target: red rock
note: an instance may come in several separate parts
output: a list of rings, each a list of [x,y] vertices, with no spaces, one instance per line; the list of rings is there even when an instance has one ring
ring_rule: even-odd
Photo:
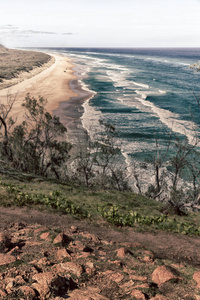
[[[6,265],[12,263],[16,261],[16,258],[13,256],[9,254],[0,254],[0,266],[2,265]]]
[[[116,255],[121,258],[124,258],[128,252],[123,246],[122,248],[121,248],[116,251],[118,253]]]
[[[114,264],[120,267],[122,267],[123,263],[119,260],[111,261],[110,259],[108,262],[112,264]]]
[[[100,289],[95,287],[89,287],[87,288],[77,289],[72,292],[69,294],[67,295],[71,298],[68,299],[77,300],[109,300],[108,298],[103,296],[98,293],[100,293]]]
[[[143,248],[143,247],[140,243],[134,242],[135,243],[131,242],[125,242],[120,245],[123,245],[124,247],[133,248]]]
[[[96,272],[95,271],[94,263],[89,261],[85,263],[87,264],[86,265],[85,268],[86,266],[85,270],[87,274],[92,275]]]
[[[134,289],[133,291],[132,289],[131,295],[137,299],[140,300],[145,300],[146,299],[144,294],[140,291],[136,289]]]
[[[21,275],[17,275],[17,277],[16,275],[14,279],[13,277],[11,278],[7,277],[6,279],[5,277],[5,283],[6,283],[8,288],[10,288],[16,285],[16,284],[21,285],[25,284],[26,283],[22,276]]]
[[[124,272],[130,275],[134,274],[135,276],[136,271],[126,267],[124,267],[123,270]],[[137,265],[138,265],[138,261],[137,264],[135,264],[131,263],[132,266]]]
[[[59,249],[56,253],[56,256],[57,260],[62,260],[62,259],[67,257],[70,258],[72,257],[70,255],[65,248],[61,248],[63,249]]]
[[[83,232],[81,233],[80,233],[83,237],[93,241],[95,242],[99,242],[101,240],[93,234],[91,234],[87,232]]]
[[[38,262],[35,263],[38,265],[43,265],[44,266],[51,265],[51,262],[45,257],[41,258]]]
[[[1,233],[0,234],[0,252],[4,252],[6,249],[10,247],[11,243],[11,238],[9,234],[7,233],[3,233],[5,232]]]
[[[147,282],[147,278],[148,277],[144,276],[130,275],[130,279],[137,281]]]
[[[26,241],[26,243],[23,249],[30,248],[28,247],[38,246],[38,249],[42,244],[44,242],[38,242],[30,241]]]
[[[85,247],[85,245],[80,241],[74,241],[70,243],[70,247],[74,248],[80,251],[83,251]]]
[[[184,265],[180,263],[178,264],[179,263],[175,264],[176,263],[170,265],[176,269],[180,269],[186,267]]]
[[[144,252],[143,250],[144,257],[141,259],[145,262],[153,262],[154,260],[154,254],[150,251],[145,250]]]
[[[15,282],[13,278],[11,281],[10,279],[10,281],[6,286],[5,288],[7,292],[8,292],[14,288],[15,284]]]
[[[114,242],[110,242],[105,240],[101,240],[101,244],[102,243],[106,245],[112,245],[113,243]]]
[[[113,281],[117,283],[118,283],[124,279],[124,275],[120,274],[122,273],[111,271],[113,270],[108,270],[106,271],[101,273],[101,275],[108,277],[108,279]]]
[[[133,287],[136,289],[144,289],[142,288],[148,289],[149,287],[150,286],[146,283],[142,283],[144,284],[136,285]]]
[[[23,286],[19,287],[19,289],[23,294],[26,298],[26,300],[31,300],[35,298],[36,296],[35,292],[31,287],[27,286]]]
[[[6,292],[1,289],[0,290],[0,299],[2,299],[7,296]]]
[[[36,274],[31,278],[36,281],[40,284],[46,284],[51,285],[52,282],[55,277],[54,273],[50,272],[43,272],[45,273],[40,273]]]
[[[114,272],[111,270],[107,270],[101,273],[104,277],[105,276],[112,274]]]
[[[121,282],[124,278],[124,274],[123,276],[122,274],[117,272],[118,273],[113,272],[113,273],[109,275],[109,280],[111,280],[117,283]]]
[[[163,265],[156,268],[152,274],[152,281],[157,284],[160,285],[171,280],[181,280],[181,279],[177,270],[173,269],[172,267],[166,266]]]
[[[81,276],[83,272],[83,267],[82,269],[81,265],[78,264],[73,262],[64,262],[66,263],[61,263],[60,266],[63,270],[67,271],[67,272],[75,274],[78,278],[79,277]]]
[[[61,243],[62,245],[66,245],[65,244],[70,242],[71,240],[68,236],[63,233],[59,233],[55,238],[53,242],[55,244]]]
[[[198,289],[199,287],[200,289],[200,271],[196,271],[193,275],[193,279],[196,281]]]
[[[98,251],[99,256],[102,256],[104,258],[106,256],[106,252],[101,250]]]
[[[46,272],[44,273],[40,273],[36,274],[33,276],[32,277],[33,280],[37,281],[37,283],[33,283],[32,286],[32,287],[38,291],[41,297],[41,298],[48,299],[49,296],[51,292],[51,288],[55,288],[54,287],[57,289],[62,288],[66,285],[66,279],[52,272]]]
[[[87,252],[83,252],[83,253],[77,256],[77,259],[82,258],[86,258],[90,256],[91,256],[91,254]]]
[[[50,236],[50,232],[45,232],[41,234],[40,237],[41,239],[45,240],[49,240]]]
[[[12,250],[8,252],[8,254],[16,256],[19,255],[20,251],[19,247],[17,246],[12,249]]]
[[[41,231],[45,231],[49,229],[46,227],[40,227],[34,230],[35,235],[36,234],[40,233]]]
[[[95,268],[94,267],[94,263],[90,261],[87,261],[86,264],[87,267],[91,269]]]
[[[77,233],[78,231],[78,227],[77,227],[73,225],[70,227],[71,232],[73,233]]]
[[[49,298],[51,294],[51,292],[49,286],[46,284],[43,285],[38,283],[33,283],[32,285],[33,289],[37,291],[39,293],[40,297],[40,299],[49,299]]]
[[[125,290],[129,290],[133,287],[134,283],[131,279],[130,281],[126,282],[121,286],[120,287]]]

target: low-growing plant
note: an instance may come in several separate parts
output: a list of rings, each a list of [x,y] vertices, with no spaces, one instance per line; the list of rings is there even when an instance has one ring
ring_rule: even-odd
[[[109,222],[117,226],[128,226],[133,227],[137,224],[141,225],[150,226],[153,228],[158,229],[165,230],[186,235],[200,235],[200,227],[198,227],[190,221],[184,221],[169,217],[169,216],[161,214],[160,216],[151,216],[143,215],[136,211],[130,210],[127,207],[127,212],[124,213],[120,211],[122,207],[119,205],[105,205],[97,208],[102,217],[106,219]]]

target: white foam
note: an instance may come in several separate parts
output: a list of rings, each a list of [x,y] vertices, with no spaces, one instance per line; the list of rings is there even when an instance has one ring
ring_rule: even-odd
[[[149,85],[136,82],[132,81],[133,84],[137,86],[144,87],[142,88],[149,89],[150,88]]]
[[[146,91],[139,90],[135,90],[136,94],[138,94],[143,98],[141,99],[146,99],[148,95],[148,94],[144,92]],[[137,97],[136,99],[138,99]]]
[[[92,140],[94,139],[94,135],[100,130],[99,120],[103,117],[102,116],[101,112],[90,105],[90,101],[94,96],[94,95],[85,101],[83,105],[84,111],[83,115],[81,117],[82,124],[83,128],[87,131],[89,135]]]
[[[125,72],[123,75],[121,72],[117,72],[112,70],[107,70],[106,73],[108,76],[114,83],[113,85],[116,87],[125,87],[129,86],[129,82],[126,80],[126,76]]]
[[[166,94],[166,91],[162,90],[159,90],[159,93],[162,94]]]
[[[164,124],[170,129],[174,132],[184,135],[187,137],[188,141],[192,145],[196,143],[196,126],[191,120],[191,122],[178,119],[181,117],[179,115],[158,107],[151,102],[143,99],[144,98],[135,98],[138,100],[145,106],[149,107],[155,115],[157,115],[162,123]]]

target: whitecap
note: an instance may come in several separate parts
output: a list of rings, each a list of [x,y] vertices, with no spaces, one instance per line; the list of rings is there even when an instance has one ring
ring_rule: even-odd
[[[133,81],[132,82],[134,85],[142,87],[148,89],[150,88],[149,85],[141,83],[140,83]]]
[[[189,143],[192,145],[196,143],[196,130],[197,128],[194,122],[181,120],[179,115],[171,112],[165,109],[160,108],[155,105],[151,102],[143,99],[144,98],[135,98],[138,100],[145,106],[149,107],[155,115],[157,115],[162,123],[164,124],[170,129],[174,132],[184,135],[187,137]]]

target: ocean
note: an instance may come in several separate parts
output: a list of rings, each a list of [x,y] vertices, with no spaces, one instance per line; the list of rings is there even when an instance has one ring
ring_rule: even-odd
[[[99,129],[99,120],[111,123],[115,125],[118,132],[118,143],[121,147],[122,157],[120,162],[128,171],[131,183],[131,174],[133,174],[133,168],[139,167],[144,185],[154,181],[151,165],[151,161],[158,146],[160,151],[164,153],[167,148],[169,138],[173,141],[186,139],[189,144],[193,145],[197,132],[199,135],[200,123],[200,110],[194,97],[200,97],[200,73],[188,67],[200,60],[200,49],[195,48],[177,49],[135,49],[116,49],[54,48],[54,52],[61,53],[72,58],[75,65],[75,73],[78,77],[79,81],[83,88],[94,92],[94,96],[90,97],[83,105],[84,110],[81,118],[83,126],[91,136]],[[168,153],[166,160],[169,160],[173,150]]]

